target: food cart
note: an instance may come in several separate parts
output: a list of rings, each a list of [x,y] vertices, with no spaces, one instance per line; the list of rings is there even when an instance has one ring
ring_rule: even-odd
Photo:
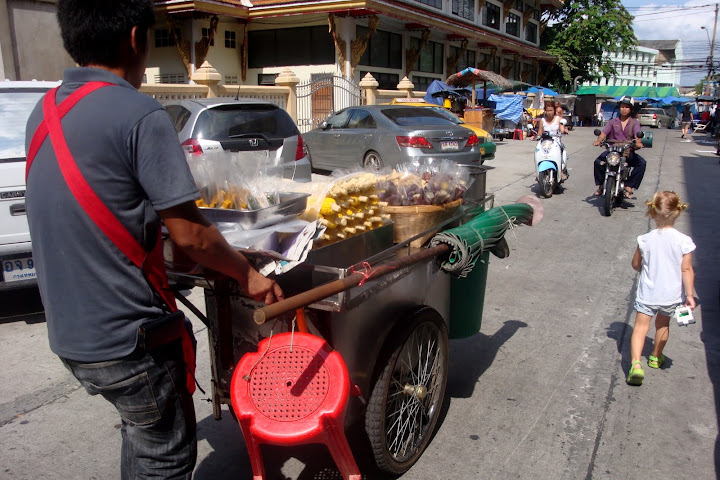
[[[397,474],[405,472],[417,461],[430,440],[439,418],[448,375],[449,338],[468,336],[479,332],[489,251],[482,254],[482,260],[467,278],[459,279],[445,273],[436,260],[448,251],[443,245],[427,248],[412,248],[413,242],[437,231],[464,222],[467,209],[459,209],[455,214],[399,243],[394,243],[392,223],[311,251],[306,260],[288,272],[276,277],[286,296],[286,301],[265,307],[244,296],[235,280],[215,274],[190,271],[181,267],[182,261],[172,256],[173,248],[166,248],[169,278],[178,290],[195,285],[204,289],[206,315],[180,295],[178,299],[204,322],[208,330],[211,361],[213,411],[216,419],[220,419],[222,404],[231,405],[231,383],[235,367],[244,354],[257,351],[259,341],[274,334],[302,329],[323,339],[344,358],[355,393],[349,400],[346,426],[363,421],[379,468]],[[485,194],[485,167],[474,167],[476,179],[465,200],[476,212],[491,204],[493,197]],[[290,315],[276,315],[283,309],[272,309],[294,299]],[[344,282],[344,287],[326,290],[322,287]],[[466,296],[468,289],[476,294]]]

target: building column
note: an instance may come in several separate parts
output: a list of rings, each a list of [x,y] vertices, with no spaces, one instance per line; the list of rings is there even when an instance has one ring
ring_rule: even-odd
[[[414,84],[409,80],[407,76],[405,76],[397,86],[398,91],[403,91],[406,93],[406,97],[408,98],[412,98],[414,96],[412,95],[414,88]]]
[[[206,60],[197,71],[191,76],[191,80],[199,84],[208,86],[207,98],[214,98],[218,97],[218,89],[219,83],[222,77],[216,69]]]
[[[379,87],[379,83],[375,79],[370,73],[367,73],[365,77],[364,76],[359,85],[363,90],[365,94],[366,104],[369,105],[375,105],[377,101],[377,88]]]
[[[344,64],[345,78],[349,80],[352,78],[351,53],[351,45],[356,36],[356,23],[354,18],[350,17],[335,17],[337,31],[341,38],[345,43],[345,55]]]
[[[279,86],[284,86],[288,87],[289,91],[286,108],[286,110],[294,122],[297,124],[297,86],[300,81],[293,71],[286,67],[276,78],[275,84]]]
[[[14,41],[10,26],[9,18],[10,14],[8,9],[7,0],[0,0],[0,81],[9,80],[18,80],[13,50]]]

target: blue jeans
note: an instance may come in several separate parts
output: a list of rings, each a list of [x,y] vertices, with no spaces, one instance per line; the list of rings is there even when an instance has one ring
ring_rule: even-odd
[[[174,341],[149,352],[138,350],[126,357],[116,360],[93,363],[81,363],[66,359],[61,359],[90,395],[101,395],[116,407],[122,418],[122,428],[121,479],[191,479],[197,456],[196,423],[193,400],[185,385],[185,369],[180,342]]]

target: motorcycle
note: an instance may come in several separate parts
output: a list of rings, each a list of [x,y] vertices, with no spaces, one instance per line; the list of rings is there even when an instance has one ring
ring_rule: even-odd
[[[544,131],[538,140],[534,155],[539,190],[542,196],[546,198],[551,198],[552,194],[560,191],[560,184],[564,182],[562,178],[562,174],[566,167],[567,161],[567,152],[562,146],[560,138],[560,134],[551,134]]]
[[[605,166],[605,175],[603,183],[602,197],[604,201],[604,212],[606,216],[611,216],[615,208],[621,205],[625,195],[625,185],[630,173],[630,167],[626,161],[634,151],[634,140],[609,140],[605,139],[600,145],[605,147],[608,154],[605,159],[601,164]],[[637,134],[637,138],[641,139],[645,137],[642,131]],[[597,129],[593,132],[597,136],[601,135],[601,130]]]

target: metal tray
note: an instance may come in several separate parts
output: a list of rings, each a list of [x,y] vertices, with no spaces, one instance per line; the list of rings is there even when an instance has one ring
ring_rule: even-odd
[[[256,210],[243,211],[239,210],[202,207],[200,209],[207,219],[211,222],[216,224],[223,222],[239,224],[243,229],[254,229],[261,228],[278,223],[288,217],[303,213],[307,205],[307,198],[311,195],[306,193],[292,193],[279,193],[280,200],[278,204],[268,207]]]

